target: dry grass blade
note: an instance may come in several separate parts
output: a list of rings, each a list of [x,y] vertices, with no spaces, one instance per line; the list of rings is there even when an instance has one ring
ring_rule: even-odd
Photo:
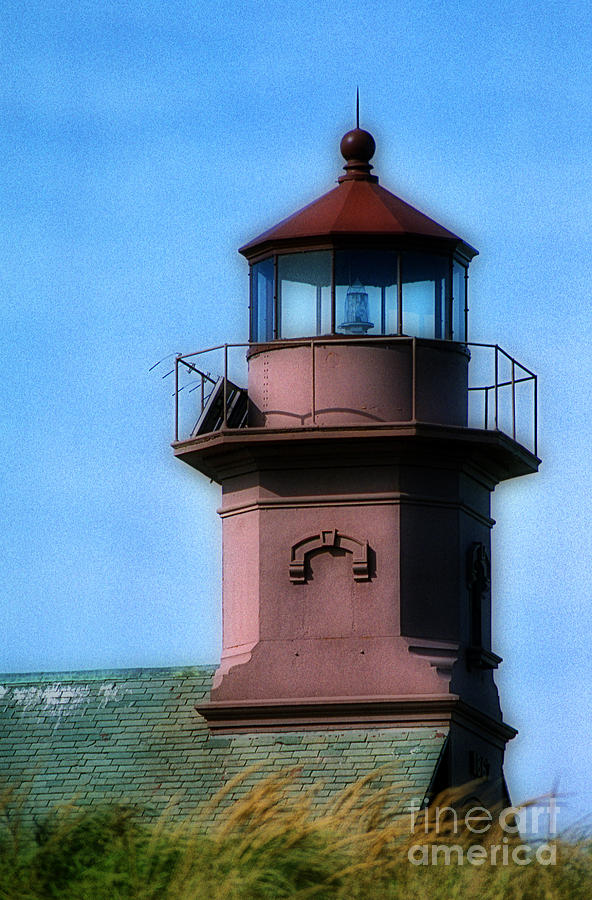
[[[58,900],[242,900],[277,900],[281,898],[353,900],[401,900],[408,897],[430,900],[477,897],[481,900],[588,900],[592,895],[592,841],[587,836],[575,841],[560,836],[552,844],[557,864],[516,864],[511,851],[522,846],[520,835],[507,834],[495,824],[475,841],[486,855],[497,841],[505,847],[507,859],[483,860],[480,866],[469,865],[467,852],[474,846],[475,834],[455,822],[479,794],[477,784],[445,792],[412,822],[408,804],[410,787],[399,778],[384,785],[387,766],[346,787],[336,798],[322,801],[319,785],[302,789],[296,768],[263,777],[239,800],[230,799],[235,789],[258,770],[254,767],[237,775],[217,794],[204,817],[204,810],[179,823],[173,814],[179,798],[172,798],[158,821],[142,820],[137,810],[112,807],[85,809],[73,802],[58,809],[36,835],[18,825],[18,816],[10,816],[0,835],[0,900],[35,900],[46,896]],[[5,789],[0,796],[1,822],[16,802],[14,793]],[[542,797],[515,808],[517,814],[549,798]],[[216,813],[216,826],[209,825],[212,813]],[[435,863],[432,854],[434,846],[438,852]]]

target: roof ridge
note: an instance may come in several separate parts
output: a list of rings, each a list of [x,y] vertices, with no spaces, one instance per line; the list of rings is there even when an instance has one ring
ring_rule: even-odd
[[[451,237],[459,239],[457,235],[430,216],[413,206],[412,204],[380,185],[374,183],[371,187],[381,203],[391,216],[395,218],[401,227],[404,227],[396,213],[388,207],[385,201],[385,196],[393,199],[404,206],[413,216],[417,216],[433,224],[439,230],[445,232]],[[374,190],[378,187],[378,191]]]

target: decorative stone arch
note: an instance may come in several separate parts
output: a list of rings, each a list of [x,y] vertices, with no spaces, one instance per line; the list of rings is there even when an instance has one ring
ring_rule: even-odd
[[[339,533],[336,529],[322,531],[304,538],[292,545],[290,555],[289,576],[292,583],[297,584],[303,584],[307,582],[306,571],[306,557],[314,551],[333,548],[340,549],[352,554],[353,579],[358,582],[369,580],[369,550],[368,541],[362,541],[347,535]]]

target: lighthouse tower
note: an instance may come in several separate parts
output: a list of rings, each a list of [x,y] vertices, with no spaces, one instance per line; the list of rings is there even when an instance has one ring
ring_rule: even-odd
[[[219,381],[203,371],[199,353],[177,358],[177,372],[185,366],[202,378],[202,405],[196,427],[173,442],[175,455],[221,485],[223,533],[223,651],[208,702],[198,707],[213,732],[380,728],[430,724],[448,727],[449,738],[437,779],[440,788],[482,777],[501,785],[504,746],[517,732],[503,721],[493,673],[501,662],[492,645],[491,605],[490,496],[498,482],[537,471],[536,434],[523,442],[515,421],[524,408],[516,393],[528,382],[536,388],[535,376],[495,345],[471,345],[468,340],[468,270],[476,249],[381,186],[373,170],[374,138],[358,126],[340,142],[345,165],[336,188],[240,248],[250,271],[250,325],[247,386],[237,386],[222,367]],[[470,379],[471,360],[480,352],[491,353],[491,376],[476,390]],[[482,404],[478,423],[468,419],[474,400]],[[501,422],[504,397],[509,405],[508,426]]]

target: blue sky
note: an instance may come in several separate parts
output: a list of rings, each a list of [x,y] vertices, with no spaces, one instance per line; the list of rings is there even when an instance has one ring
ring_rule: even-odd
[[[495,650],[506,659],[497,677],[506,719],[521,730],[508,752],[506,770],[516,800],[557,787],[567,795],[564,822],[592,810],[590,785],[592,693],[589,645],[592,626],[590,576],[592,501],[589,472],[592,317],[590,310],[592,19],[586,2],[342,2],[311,4],[272,2],[15,2],[5,0],[0,30],[2,127],[0,282],[2,300],[0,401],[2,420],[2,577],[5,593],[0,670],[25,671],[187,664],[217,660],[220,642],[220,527],[217,520],[218,488],[172,459],[172,385],[147,369],[164,355],[247,337],[247,271],[237,246],[331,187],[340,171],[339,138],[352,125],[356,84],[361,85],[362,124],[374,133],[378,147],[375,163],[382,184],[446,225],[480,250],[471,274],[471,333],[474,340],[496,341],[540,375],[541,474],[501,486],[494,499]]]

